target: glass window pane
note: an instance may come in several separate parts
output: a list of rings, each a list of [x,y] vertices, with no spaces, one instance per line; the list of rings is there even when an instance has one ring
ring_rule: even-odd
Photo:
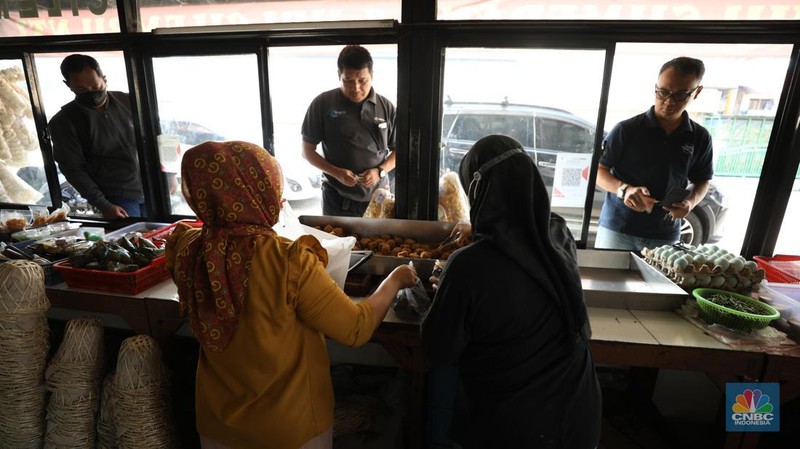
[[[491,48],[448,48],[445,55],[444,90],[440,163],[440,176],[449,171],[457,172],[460,161],[475,141],[486,135],[497,133],[508,135],[519,141],[534,160],[547,186],[553,210],[565,217],[575,237],[581,236],[583,211],[588,185],[587,175],[591,161],[604,64],[605,51],[599,50],[505,49]],[[446,217],[446,201],[441,200],[440,219]]]
[[[44,171],[43,161],[33,117],[30,99],[21,60],[0,60],[0,203],[10,203],[51,206],[52,204]]]
[[[195,215],[186,203],[180,189],[180,162],[182,153],[196,145],[208,140],[222,141],[233,140],[247,141],[263,146],[257,58],[253,53],[244,55],[159,57],[153,60],[153,64],[160,132],[158,138],[161,167],[169,189],[172,213],[178,215]]]
[[[274,129],[275,153],[282,166],[286,180],[284,194],[298,215],[321,215],[321,173],[302,157],[301,125],[311,101],[322,92],[341,87],[337,72],[337,59],[342,46],[315,46],[311,47],[278,47],[269,49],[269,77]],[[373,58],[373,89],[396,105],[397,89],[397,45],[364,45]],[[302,89],[294,89],[289,86],[302,86]]]
[[[253,0],[140,0],[141,30],[146,32],[159,28],[167,28],[197,26],[236,25],[270,23],[317,22],[364,20],[401,19],[401,0],[384,0],[380,1],[366,0],[332,1],[328,0],[291,0],[285,1]]]
[[[800,236],[797,231],[800,226],[800,192],[800,170],[798,170],[784,218],[782,224],[780,233],[775,247],[774,254],[793,255],[800,255]]]
[[[644,112],[654,103],[654,87],[661,65],[676,56],[687,55],[703,60],[706,68],[702,92],[687,108],[690,118],[709,130],[712,137],[714,156],[714,178],[708,195],[689,215],[682,229],[682,239],[694,243],[713,243],[737,254],[741,249],[770,135],[777,104],[781,94],[792,49],[790,45],[688,44],[625,43],[617,46],[612,77],[606,124],[608,131],[620,121]],[[753,104],[751,97],[763,100]]]
[[[106,33],[116,33],[120,31],[117,7],[117,2],[104,0],[92,1],[54,1],[38,2],[31,0],[5,0],[0,2],[0,37],[10,37],[87,34]]]
[[[441,20],[500,20],[504,19],[525,20],[799,20],[800,10],[795,2],[788,0],[769,2],[761,0],[741,0],[734,2],[715,1],[655,0],[623,0],[586,2],[553,0],[532,2],[524,0],[487,0],[478,2],[467,0],[438,0],[437,18]]]
[[[62,60],[71,53],[42,53],[34,55],[34,59],[41,93],[44,112],[48,121],[66,104],[74,100],[75,96],[64,83],[64,79],[60,71]],[[122,52],[94,52],[90,53],[84,53],[96,59],[106,78],[108,91],[128,92],[128,84],[125,63]],[[59,177],[62,201],[70,206],[71,215],[94,216],[102,216],[100,212],[89,204],[65,178],[59,170]]]

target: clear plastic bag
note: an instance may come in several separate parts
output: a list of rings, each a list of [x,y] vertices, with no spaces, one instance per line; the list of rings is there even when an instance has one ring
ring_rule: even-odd
[[[422,280],[418,278],[416,284],[411,287],[399,290],[393,303],[392,307],[397,315],[413,318],[424,316],[430,307],[432,300],[422,284]]]

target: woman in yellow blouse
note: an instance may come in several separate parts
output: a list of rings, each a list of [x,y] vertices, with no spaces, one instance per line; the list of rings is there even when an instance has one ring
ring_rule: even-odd
[[[332,446],[333,394],[324,336],[355,347],[367,342],[386,314],[398,290],[413,285],[417,280],[415,269],[404,265],[394,270],[368,299],[356,305],[336,284],[326,271],[327,253],[313,236],[302,236],[294,242],[276,235],[272,228],[279,218],[283,179],[278,161],[262,148],[246,142],[206,142],[187,151],[182,160],[182,190],[188,203],[204,225],[199,230],[180,225],[167,241],[168,266],[178,290],[182,313],[187,316],[201,349],[196,382],[197,426],[203,448],[267,448],[274,449],[323,448]]]

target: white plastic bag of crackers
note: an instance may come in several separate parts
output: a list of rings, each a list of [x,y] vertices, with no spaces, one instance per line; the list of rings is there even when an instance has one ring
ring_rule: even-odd
[[[373,193],[371,199],[363,216],[363,218],[394,218],[395,195],[390,192],[388,188],[377,188]]]
[[[461,222],[470,222],[468,199],[459,181],[458,175],[454,172],[450,171],[440,177],[439,186],[439,194],[438,217],[439,221],[456,223]]]

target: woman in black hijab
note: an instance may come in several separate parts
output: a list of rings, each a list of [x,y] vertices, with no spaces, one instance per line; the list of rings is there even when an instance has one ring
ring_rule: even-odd
[[[546,188],[534,163],[515,139],[501,135],[491,135],[478,140],[460,163],[460,180],[470,200],[470,217],[475,243],[459,250],[450,257],[443,272],[434,301],[422,324],[421,333],[430,361],[436,365],[458,365],[460,384],[454,406],[450,437],[463,448],[527,448],[592,449],[599,443],[601,419],[601,395],[589,346],[589,327],[576,259],[575,243],[563,219],[551,213]]]

